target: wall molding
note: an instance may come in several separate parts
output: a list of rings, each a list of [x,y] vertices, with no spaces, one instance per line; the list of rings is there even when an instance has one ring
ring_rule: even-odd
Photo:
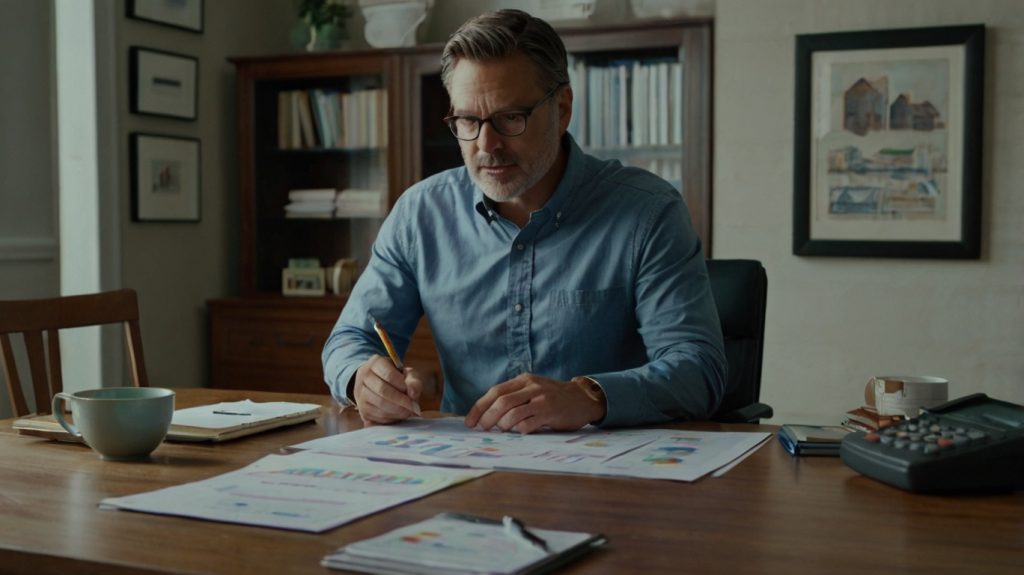
[[[57,259],[59,252],[59,245],[57,239],[53,237],[0,237],[0,261],[51,261]]]

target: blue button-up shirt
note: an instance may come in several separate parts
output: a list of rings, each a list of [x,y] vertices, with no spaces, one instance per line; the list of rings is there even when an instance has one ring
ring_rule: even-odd
[[[526,372],[561,380],[587,374],[601,384],[607,399],[607,414],[601,426],[637,425],[683,418],[700,419],[712,414],[723,397],[726,366],[720,327],[700,244],[680,195],[670,184],[648,172],[584,154],[568,134],[562,144],[569,150],[566,171],[552,196],[522,229],[498,214],[473,183],[465,167],[448,170],[421,181],[404,192],[385,221],[372,248],[370,259],[323,350],[324,377],[336,399],[350,405],[345,389],[358,367],[372,355],[386,353],[373,329],[371,315],[385,325],[399,354],[403,354],[422,314],[426,314],[437,345],[445,383],[441,409],[463,415],[492,386]]]

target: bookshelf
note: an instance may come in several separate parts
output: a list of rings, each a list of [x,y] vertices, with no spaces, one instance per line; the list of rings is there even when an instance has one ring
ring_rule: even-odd
[[[281,296],[281,270],[291,258],[317,258],[325,267],[342,258],[355,258],[363,268],[381,219],[330,217],[296,219],[284,216],[290,191],[300,189],[381,189],[385,208],[389,209],[404,189],[426,176],[463,164],[457,143],[440,119],[448,113],[449,101],[440,79],[440,45],[413,48],[233,58],[238,83],[240,295],[210,301],[212,386],[216,387],[326,393],[320,368],[320,351],[345,302],[345,296],[289,297]],[[711,23],[709,19],[633,22],[626,26],[560,30],[571,56],[578,106],[595,106],[595,94],[612,92],[611,69],[617,75],[619,99],[606,97],[582,128],[577,120],[571,128],[587,152],[651,169],[673,183],[685,198],[706,252],[710,256],[710,147]],[[404,360],[434,375],[436,384],[424,406],[435,406],[440,393],[441,373],[427,323],[422,321]],[[352,117],[372,116],[371,125],[380,127],[372,142],[344,137],[345,97],[350,101],[372,91],[372,102]],[[603,118],[614,118],[619,131],[599,140],[585,136]],[[325,97],[341,110],[342,125],[332,134],[330,115],[316,105]],[[644,110],[645,128],[659,130],[664,113],[672,119],[667,132],[646,137],[636,133]],[[296,101],[309,102],[306,122],[292,110]]]

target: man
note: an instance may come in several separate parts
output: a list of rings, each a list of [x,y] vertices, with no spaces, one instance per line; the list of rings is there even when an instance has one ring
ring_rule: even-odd
[[[450,97],[452,113],[446,120],[459,143],[465,166],[435,175],[411,187],[399,198],[375,241],[369,261],[323,351],[325,379],[337,401],[357,406],[365,424],[391,424],[416,414],[424,377],[413,369],[397,370],[374,331],[373,320],[379,320],[403,353],[421,316],[426,313],[437,345],[445,380],[442,410],[465,415],[466,426],[529,433],[539,429],[574,430],[588,424],[620,426],[711,416],[722,399],[726,370],[720,329],[700,245],[679,192],[649,172],[584,155],[567,131],[574,96],[568,82],[566,54],[560,38],[547,23],[518,10],[502,10],[473,18],[452,35],[442,55],[442,79]]]

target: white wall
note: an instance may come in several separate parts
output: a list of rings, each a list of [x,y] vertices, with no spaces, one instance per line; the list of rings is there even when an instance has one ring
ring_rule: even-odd
[[[199,34],[124,17],[123,0],[119,0],[117,94],[122,99],[119,106],[122,131],[119,143],[121,168],[123,278],[124,286],[135,288],[139,294],[142,331],[149,379],[153,386],[190,387],[206,385],[208,376],[207,299],[237,295],[239,246],[236,78],[227,57],[288,52],[288,34],[295,19],[291,0],[253,3],[247,0],[206,0],[204,30]],[[201,221],[197,223],[132,223],[128,199],[131,193],[128,141],[131,132],[198,138],[201,145]],[[130,114],[128,96],[129,50],[132,45],[188,55],[199,59],[198,102],[197,121],[186,121]]]
[[[55,126],[52,117],[51,87],[53,82],[51,66],[52,59],[51,30],[52,7],[49,2],[26,2],[18,0],[0,0],[0,54],[15,54],[19,57],[0,57],[0,196],[0,299],[14,299],[57,296],[59,290],[58,239],[53,151]],[[0,372],[0,419],[11,415],[4,377]],[[22,366],[27,364],[22,356]]]
[[[862,403],[865,381],[874,374],[930,374],[951,379],[950,397],[977,391],[1024,404],[1024,197],[1019,191],[1024,172],[1024,81],[1020,72],[1024,54],[1024,18],[1020,3],[1000,0],[861,0],[853,3],[823,0],[718,0],[715,31],[714,206],[713,239],[716,257],[750,257],[764,260],[769,276],[767,328],[762,399],[776,407],[774,422],[838,422],[843,412]],[[793,177],[794,59],[795,34],[964,24],[983,23],[987,28],[984,112],[983,253],[980,261],[799,257],[791,254]]]

